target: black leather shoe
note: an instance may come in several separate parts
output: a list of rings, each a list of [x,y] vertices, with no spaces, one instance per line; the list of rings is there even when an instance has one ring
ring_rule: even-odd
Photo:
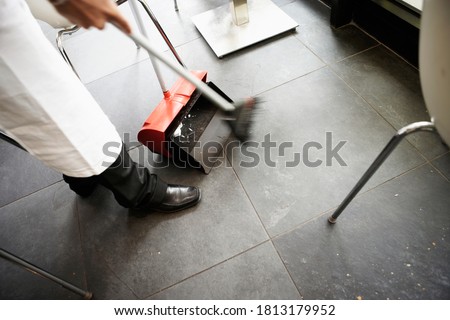
[[[161,204],[160,204],[154,208],[155,211],[168,213],[175,212],[186,209],[195,205],[201,200],[201,193],[200,189],[196,187],[190,186],[171,185],[169,184],[167,188],[166,193]]]

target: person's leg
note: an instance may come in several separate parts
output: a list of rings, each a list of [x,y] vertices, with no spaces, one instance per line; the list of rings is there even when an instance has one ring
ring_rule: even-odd
[[[48,166],[64,174],[72,189],[82,194],[90,194],[87,185],[98,177],[100,182],[112,191],[120,204],[129,208],[153,209],[167,212],[180,210],[199,202],[200,192],[196,187],[168,186],[143,168],[139,167],[131,161],[126,153],[116,158],[105,153],[105,147],[112,143],[121,146],[122,141],[114,126],[87,90],[44,36],[23,0],[12,1],[0,0],[0,129],[25,148],[29,152]]]
[[[200,201],[201,195],[200,190],[195,187],[173,185],[169,185],[155,174],[151,174],[147,168],[141,166],[133,161],[123,145],[120,154],[114,163],[98,176],[98,182],[112,191],[118,203],[127,208],[166,212],[173,212],[185,209],[194,205]]]
[[[84,177],[83,178],[79,177],[73,177],[65,175],[63,175],[63,179],[69,186],[71,190],[82,197],[87,197],[92,194],[92,193],[98,184],[98,176]]]
[[[148,169],[139,165],[132,160],[123,145],[120,153],[115,162],[108,167],[104,172],[99,175],[83,178],[64,176],[64,181],[69,184],[70,189],[82,197],[86,197],[90,195],[98,184],[100,184],[112,191],[118,203],[124,207],[134,209],[138,209],[163,212],[174,212],[188,208],[198,203],[201,198],[201,193],[199,188],[189,186],[171,185],[166,183],[156,175],[150,173]]]

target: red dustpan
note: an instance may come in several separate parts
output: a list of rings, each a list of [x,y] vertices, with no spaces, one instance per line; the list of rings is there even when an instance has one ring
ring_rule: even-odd
[[[168,136],[172,134],[169,130],[178,116],[182,113],[182,109],[187,105],[193,94],[196,88],[194,85],[182,78],[179,78],[169,91],[164,92],[164,98],[156,107],[146,120],[138,134],[138,140],[152,151],[167,157],[171,156],[170,148],[167,142],[169,141]],[[191,71],[191,73],[204,82],[206,82],[207,71]]]
[[[167,90],[157,63],[149,52],[150,59],[161,87],[164,97],[152,112],[146,120],[138,134],[138,141],[149,148],[152,152],[160,154],[166,157],[172,157],[178,165],[187,165],[202,168],[205,173],[209,173],[231,132],[230,128],[220,120],[224,117],[221,111],[214,107],[211,102],[203,98],[192,81],[188,81],[180,77],[171,88]],[[176,59],[182,67],[186,68],[161,26],[147,5],[142,4]],[[129,0],[130,6],[141,33],[148,38],[134,0]],[[206,83],[207,71],[190,71],[191,75],[201,82]],[[232,101],[211,82],[206,85],[228,101]]]

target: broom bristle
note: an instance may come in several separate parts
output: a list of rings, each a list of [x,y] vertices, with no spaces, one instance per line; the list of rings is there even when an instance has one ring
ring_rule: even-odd
[[[244,141],[248,140],[250,135],[250,130],[253,123],[254,113],[256,106],[258,102],[258,99],[254,97],[249,97],[235,103],[234,102],[235,109],[232,114],[233,119],[229,122],[235,135],[239,140]]]

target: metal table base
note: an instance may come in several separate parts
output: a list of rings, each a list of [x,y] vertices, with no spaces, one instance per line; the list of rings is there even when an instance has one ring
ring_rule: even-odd
[[[233,3],[226,5],[217,8],[197,15],[191,19],[201,34],[212,49],[217,57],[221,58],[226,55],[257,43],[296,28],[298,24],[278,7],[269,0],[250,0],[248,3],[248,9],[249,21],[238,26],[234,23],[232,13],[235,8],[233,8]]]

